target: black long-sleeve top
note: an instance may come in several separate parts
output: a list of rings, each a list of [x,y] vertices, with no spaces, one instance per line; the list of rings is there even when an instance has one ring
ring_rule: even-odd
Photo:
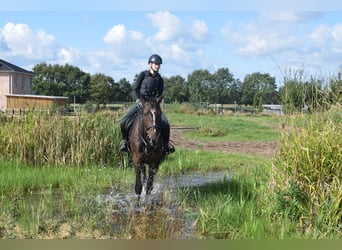
[[[157,73],[152,74],[147,70],[145,70],[140,73],[135,83],[135,85],[133,89],[133,94],[135,98],[135,99],[139,99],[141,94],[142,95],[148,97],[158,97],[162,95],[163,93],[164,83],[163,78],[159,75],[161,74]]]

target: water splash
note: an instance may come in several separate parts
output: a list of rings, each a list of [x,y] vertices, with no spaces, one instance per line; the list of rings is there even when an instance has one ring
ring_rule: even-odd
[[[103,205],[104,204],[109,208],[112,215],[116,217],[120,217],[120,219],[112,223],[111,227],[113,231],[118,232],[123,229],[119,221],[125,221],[129,220],[129,217],[140,213],[151,214],[156,213],[156,211],[163,212],[173,220],[182,220],[183,228],[181,238],[186,239],[195,238],[192,232],[195,222],[192,215],[181,210],[178,194],[179,189],[197,187],[213,183],[218,183],[232,179],[230,173],[225,171],[216,172],[187,174],[171,176],[156,178],[151,194],[147,195],[144,189],[140,198],[132,192],[127,194],[119,193],[113,189],[107,190],[105,194],[96,195],[96,202]]]

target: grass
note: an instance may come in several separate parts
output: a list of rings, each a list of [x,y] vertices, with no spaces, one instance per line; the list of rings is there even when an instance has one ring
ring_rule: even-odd
[[[280,207],[279,210],[289,218],[300,221],[300,226],[306,230],[306,233],[316,238],[323,238],[332,237],[342,231],[342,191],[341,187],[342,179],[342,173],[341,169],[342,159],[342,139],[341,132],[342,128],[341,124],[342,118],[340,108],[332,108],[330,111],[323,114],[316,114],[305,116],[293,116],[290,121],[290,126],[282,136],[280,141],[281,149],[275,162],[272,174],[274,189],[277,195],[277,201]]]
[[[212,171],[229,170],[239,172],[243,172],[243,169],[248,169],[252,166],[259,165],[270,164],[272,160],[264,158],[255,156],[239,154],[217,152],[213,152],[198,150],[193,151],[181,149],[177,149],[175,153],[171,155],[160,165],[160,169],[157,175],[172,175],[190,173],[195,173]]]
[[[15,163],[0,161],[0,189],[2,195],[19,194],[29,193],[53,189],[66,190],[72,190],[77,193],[82,191],[89,186],[92,189],[99,189],[111,186],[116,186],[119,182],[121,187],[127,186],[127,183],[132,182],[132,175],[131,171],[127,171],[117,168],[90,166],[82,168],[73,167],[54,166],[39,168],[22,164],[18,162]]]
[[[199,238],[210,239],[244,239],[341,238],[339,207],[341,203],[340,189],[327,189],[340,182],[340,172],[328,183],[328,172],[329,162],[334,164],[330,171],[340,171],[339,149],[339,115],[319,119],[314,115],[308,121],[286,120],[282,117],[239,115],[225,115],[174,113],[166,113],[172,126],[195,126],[200,128],[186,135],[193,139],[213,141],[280,141],[281,154],[275,159],[266,158],[249,155],[179,149],[161,164],[158,176],[225,170],[229,170],[233,179],[219,183],[213,183],[202,187],[184,188],[178,190],[176,203],[166,189],[162,192],[165,198],[159,207],[121,215],[115,213],[114,203],[98,203],[94,197],[108,187],[119,193],[131,193],[134,180],[134,172],[132,168],[122,168],[121,162],[126,158],[119,154],[110,155],[110,160],[106,159],[111,150],[116,150],[120,139],[116,128],[112,129],[115,115],[101,114],[83,118],[75,123],[64,120],[62,124],[58,124],[59,119],[53,120],[57,124],[51,124],[51,120],[30,121],[29,126],[18,123],[0,124],[2,137],[0,147],[7,155],[0,160],[0,183],[1,193],[0,206],[0,238],[108,238],[141,239],[151,238],[162,239],[181,238],[186,221],[184,215],[191,217],[194,222],[194,235]],[[286,178],[300,170],[306,170],[301,175],[302,179],[296,179],[304,182],[309,173],[313,173],[330,185],[324,186],[329,192],[314,197],[314,201],[329,197],[317,208],[310,206],[306,213],[301,213],[299,199],[286,199],[292,197],[297,198],[298,185],[291,186]],[[77,159],[69,158],[69,164],[62,163],[70,146],[74,150],[73,154]],[[35,152],[44,159],[43,164],[37,164],[28,152]],[[26,153],[18,153],[15,146],[20,142],[28,142],[29,147],[21,146]],[[34,145],[34,137],[37,126],[41,129],[38,134],[41,138],[38,144]],[[317,191],[317,184],[309,181],[307,190]],[[60,150],[51,162],[49,158],[54,148]],[[178,207],[177,214],[168,213],[170,207]],[[292,164],[306,162],[304,167]],[[6,150],[9,144],[12,151],[10,155]],[[48,148],[45,142],[53,142]],[[109,142],[110,148],[104,148]],[[51,128],[56,128],[56,134]],[[327,132],[332,127],[332,133]],[[24,157],[30,157],[26,162]],[[278,171],[275,176],[275,166]],[[24,130],[29,136],[25,137]]]
[[[148,210],[137,213],[131,213],[127,215],[113,215],[111,203],[96,204],[93,199],[97,194],[102,193],[105,187],[109,187],[119,193],[132,192],[132,186],[134,182],[134,176],[133,169],[103,168],[96,166],[85,168],[55,167],[48,167],[40,168],[2,162],[1,170],[4,174],[2,178],[3,188],[1,203],[0,236],[7,238],[124,238],[132,238],[136,239],[151,238],[165,239],[172,238],[181,238],[185,222],[182,218],[184,212],[179,211],[175,214],[168,214],[168,207],[181,206],[168,199],[167,190],[164,191],[166,196],[165,203],[155,211]],[[170,175],[184,173],[194,173],[226,169],[242,169],[249,168],[256,163],[263,164],[264,159],[251,156],[230,155],[230,157],[222,153],[180,150],[168,158],[161,166],[157,176]],[[119,231],[113,230],[112,224],[120,223],[123,227]],[[209,159],[210,164],[202,162]],[[187,210],[191,208],[183,208]]]
[[[241,142],[252,141],[277,141],[279,138],[279,128],[284,119],[283,117],[273,116],[268,116],[232,115],[228,116],[212,115],[207,116],[194,114],[169,114],[168,118],[173,126],[179,126],[194,127],[196,129],[185,134],[188,138],[192,138],[204,141],[237,141]]]
[[[192,213],[195,213],[198,221],[196,228],[200,238],[211,239],[277,239],[296,238],[296,224],[288,220],[273,215],[271,209],[263,204],[261,195],[262,191],[263,183],[259,178],[264,172],[253,176],[253,174],[245,175],[236,175],[230,180],[225,181],[221,183],[215,183],[200,187],[191,189],[187,191],[187,207],[191,208]],[[254,170],[258,170],[257,166]]]

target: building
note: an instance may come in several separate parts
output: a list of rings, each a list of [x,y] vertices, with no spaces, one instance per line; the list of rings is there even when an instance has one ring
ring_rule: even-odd
[[[266,105],[262,105],[263,109],[263,111],[265,114],[274,115],[284,115],[282,108],[282,106],[280,105],[268,104],[264,104]]]
[[[21,109],[39,109],[49,109],[53,108],[62,109],[66,109],[67,101],[67,97],[50,96],[46,96],[34,95],[32,88],[32,82],[33,72],[26,70],[15,65],[0,59],[0,110],[5,111],[13,111]]]

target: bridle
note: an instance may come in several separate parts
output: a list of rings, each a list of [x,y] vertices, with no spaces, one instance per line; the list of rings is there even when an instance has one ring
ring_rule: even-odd
[[[150,126],[146,128],[145,127],[146,132],[147,132],[152,129],[156,129],[160,128],[160,125],[156,125],[156,110],[154,109],[150,110],[149,113],[151,113],[152,117],[152,126]],[[146,114],[144,113],[145,116],[149,115],[146,112]]]
[[[152,138],[149,135],[149,131],[154,130],[154,131],[152,132],[157,133],[155,141],[156,140],[158,140],[161,135],[160,134],[161,125],[155,123],[157,122],[156,117],[157,119],[156,114],[157,110],[154,108],[153,108],[148,111],[149,112],[144,112],[144,110],[142,110],[141,120],[141,124],[144,128],[144,131],[146,135],[146,138],[143,137],[143,135],[140,135],[141,138],[146,147],[154,147]],[[145,125],[143,121],[144,117],[145,115],[145,117],[149,116],[150,114],[152,118],[152,125],[147,127],[145,127]]]

